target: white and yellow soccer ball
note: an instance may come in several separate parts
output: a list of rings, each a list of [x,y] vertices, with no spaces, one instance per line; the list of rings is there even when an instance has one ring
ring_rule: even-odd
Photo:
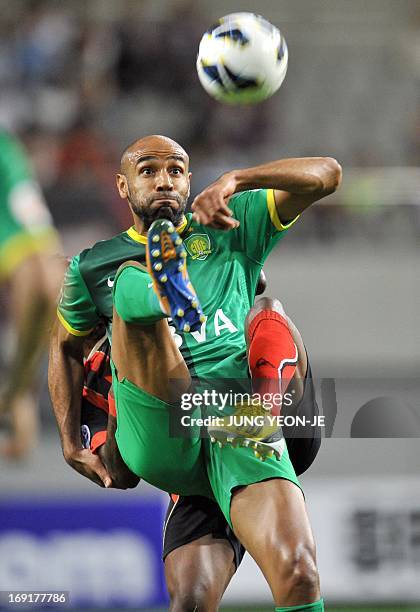
[[[285,39],[278,28],[259,15],[246,12],[230,14],[222,18],[203,35],[199,47],[196,65],[200,81],[206,91],[213,97],[222,102],[233,104],[253,104],[267,99],[279,89],[286,75],[288,62],[288,51]]]

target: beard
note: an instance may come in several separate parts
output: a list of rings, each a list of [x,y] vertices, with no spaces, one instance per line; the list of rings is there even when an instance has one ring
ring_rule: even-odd
[[[152,209],[153,203],[157,201],[156,196],[149,196],[141,203],[134,203],[130,196],[128,198],[133,212],[143,223],[146,230],[150,227],[153,222],[158,219],[169,219],[176,227],[180,224],[183,218],[188,199],[187,197],[183,197],[178,194],[168,193],[161,193],[158,199],[163,199],[166,197],[171,200],[175,200],[178,205],[176,208],[172,207],[169,203],[163,202],[163,204]]]

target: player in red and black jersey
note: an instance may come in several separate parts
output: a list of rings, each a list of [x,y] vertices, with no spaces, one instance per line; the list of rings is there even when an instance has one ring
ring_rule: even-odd
[[[93,337],[86,341],[85,351],[83,397],[81,418],[82,426],[81,430],[83,446],[95,453],[106,442],[109,410],[109,397],[112,381],[110,366],[110,345],[105,333],[105,329],[101,326],[95,330]]]

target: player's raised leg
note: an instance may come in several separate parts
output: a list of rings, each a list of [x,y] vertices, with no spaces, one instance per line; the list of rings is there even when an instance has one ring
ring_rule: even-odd
[[[161,489],[182,494],[209,494],[208,482],[201,454],[201,441],[199,428],[190,431],[190,438],[170,436],[171,413],[177,409],[180,396],[189,389],[191,381],[189,371],[170,331],[165,314],[160,307],[156,294],[150,286],[152,282],[150,276],[143,266],[135,262],[127,262],[119,269],[114,282],[114,306],[112,340],[113,388],[116,404],[117,422],[116,441],[124,462],[133,473]]]
[[[286,611],[290,606],[295,610],[309,610],[313,612],[319,612],[324,609],[320,594],[319,580],[316,562],[315,545],[307,515],[302,491],[292,482],[280,478],[276,478],[239,488],[233,494],[230,513],[233,528],[236,535],[257,563],[270,586],[277,610]]]
[[[89,337],[85,342],[84,350],[86,355],[84,370],[84,385],[81,412],[81,430],[83,447],[98,455],[112,481],[111,487],[122,489],[132,488],[138,485],[140,473],[134,474],[122,457],[116,440],[117,422],[117,414],[115,398],[110,382],[111,375],[110,362],[110,345],[104,336],[92,347],[92,342]],[[146,377],[138,378],[138,361],[135,354],[127,349],[127,354],[130,371],[123,360],[118,361],[125,376],[129,375],[131,379],[123,384],[123,397],[125,393],[125,386],[129,383],[131,394],[128,399],[135,397],[136,384],[144,385],[153,392],[159,391],[168,399],[176,398],[176,392],[170,386],[171,381],[167,378],[165,383],[165,370],[159,371],[159,364],[173,372],[173,357],[178,360],[178,354],[170,350],[174,348],[171,340],[163,338],[161,333],[157,332],[160,341],[160,351],[151,355],[156,359],[155,370],[157,377],[151,377],[146,365],[142,363],[146,370]],[[168,437],[167,427],[163,427],[159,437],[155,431],[151,432],[147,430],[147,423],[144,423],[145,427],[138,433],[141,447],[147,452],[148,441],[152,446],[150,462],[159,465],[159,459],[165,455],[164,448],[165,444],[160,448],[161,435]],[[140,399],[148,398],[152,400],[152,406],[146,402],[140,408],[140,418],[151,409],[151,419],[155,416],[153,411],[156,407],[152,396],[140,394]],[[133,329],[126,346],[135,344],[136,335]],[[162,414],[156,414],[156,421],[162,426]],[[117,334],[117,354],[120,347],[121,336]],[[125,428],[124,420],[120,419],[120,430]],[[148,348],[143,336],[142,348]],[[157,404],[158,409],[164,405],[163,401]],[[168,414],[173,406],[166,405]],[[147,326],[149,333],[152,326]],[[186,381],[189,385],[188,372]],[[166,446],[172,447],[169,441]],[[172,460],[177,459],[175,455]]]
[[[175,402],[181,393],[189,388],[191,379],[188,369],[174,341],[166,320],[167,316],[160,308],[155,291],[151,287],[152,279],[143,266],[134,261],[125,263],[118,271],[114,283],[114,303],[112,353],[112,360],[120,380],[126,377],[133,383],[165,402]]]

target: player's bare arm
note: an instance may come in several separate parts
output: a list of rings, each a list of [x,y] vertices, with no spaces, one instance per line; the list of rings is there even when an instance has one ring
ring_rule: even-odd
[[[63,452],[66,462],[77,471],[100,486],[110,487],[113,483],[106,469],[98,456],[82,447],[80,436],[80,411],[84,376],[83,363],[83,344],[86,338],[72,335],[56,320],[51,337],[49,367],[48,375],[49,387],[52,403],[59,430]]]
[[[192,208],[196,220],[201,223],[215,228],[228,230],[236,227],[238,223],[232,217],[232,213],[228,206],[229,198],[235,193],[251,189],[270,188],[274,189],[275,204],[280,221],[286,223],[295,218],[313,203],[334,192],[340,185],[342,173],[340,164],[334,159],[330,157],[311,157],[301,158],[282,159],[258,166],[246,169],[233,170],[223,175],[194,198]]]

